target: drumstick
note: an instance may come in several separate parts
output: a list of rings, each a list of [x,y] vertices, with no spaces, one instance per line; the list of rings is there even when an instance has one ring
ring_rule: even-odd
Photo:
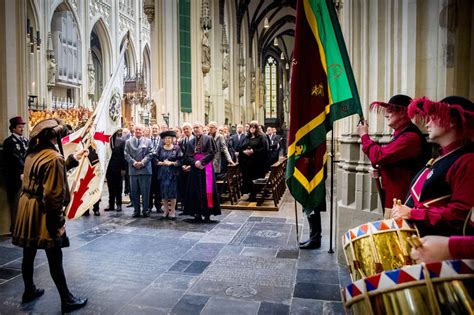
[[[417,235],[413,235],[406,238],[407,241],[410,245],[411,246],[416,249],[419,248],[421,248],[423,246],[421,241],[419,237]]]

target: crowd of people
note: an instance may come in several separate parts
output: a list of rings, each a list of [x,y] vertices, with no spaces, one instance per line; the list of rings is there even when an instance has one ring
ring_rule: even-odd
[[[247,182],[262,175],[278,158],[283,139],[276,134],[274,128],[268,126],[266,134],[257,122],[237,126],[235,134],[230,135],[227,127],[211,122],[206,126],[199,122],[192,124],[186,123],[180,128],[170,129],[156,125],[148,127],[131,122],[128,127],[116,131],[109,141],[112,151],[106,175],[109,192],[109,205],[104,211],[122,211],[122,194],[129,194],[134,217],[149,217],[153,207],[162,214],[159,219],[176,220],[176,206],[179,201],[184,214],[192,216],[188,221],[196,223],[211,221],[209,216],[221,214],[216,178],[224,174],[228,165],[242,164],[243,176]],[[25,122],[21,116],[10,118],[10,135],[3,143],[7,168],[7,192],[11,218],[12,243],[23,248],[22,274],[25,288],[21,303],[33,301],[44,294],[44,290],[36,287],[33,277],[35,255],[38,249],[45,249],[51,276],[59,292],[63,312],[69,312],[83,307],[88,299],[76,297],[69,291],[62,264],[62,248],[70,245],[66,234],[64,208],[70,202],[70,192],[66,175],[67,170],[76,167],[81,159],[90,153],[86,148],[65,158],[60,139],[71,132],[71,125],[55,117],[43,119],[32,128],[29,141],[23,135]],[[249,192],[251,200],[256,194],[248,184],[245,189]],[[99,202],[93,208],[95,215],[100,215]]]
[[[35,125],[41,121],[50,118],[57,118],[67,122],[73,129],[76,129],[85,123],[93,113],[91,110],[85,107],[79,107],[75,108],[66,109],[40,110],[29,110],[28,112],[29,118],[28,122],[29,130],[32,130]]]
[[[252,180],[265,177],[271,165],[278,160],[283,146],[281,136],[276,134],[276,129],[270,126],[265,129],[255,121],[245,125],[237,125],[235,133],[230,134],[228,126],[221,126],[212,121],[205,125],[197,121],[193,124],[185,123],[181,127],[171,128],[156,125],[145,126],[131,122],[128,127],[121,129],[114,134],[111,141],[112,155],[107,172],[107,183],[109,191],[109,204],[105,211],[122,211],[122,192],[130,195],[131,205],[134,209],[133,217],[149,217],[154,207],[157,212],[162,214],[161,219],[176,220],[176,206],[179,205],[184,214],[193,216],[192,222],[210,221],[210,216],[220,214],[219,198],[217,193],[216,180],[225,176],[228,165],[239,165],[242,171],[243,183],[242,194],[248,194],[247,200],[254,201],[257,193],[252,184]],[[95,215],[101,215],[97,204],[93,210]],[[124,178],[126,184],[123,190],[123,183],[119,178]]]

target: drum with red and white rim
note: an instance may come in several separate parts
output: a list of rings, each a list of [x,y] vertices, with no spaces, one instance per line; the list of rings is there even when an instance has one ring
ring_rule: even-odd
[[[386,315],[397,314],[429,315],[436,314],[474,314],[474,260],[452,260],[439,262],[406,266],[396,270],[386,271],[354,282],[342,290],[343,300],[346,308],[354,314],[382,314]]]
[[[407,238],[420,235],[412,222],[402,219],[398,220],[390,219],[371,222],[352,228],[344,234],[342,242],[344,252],[351,276],[353,281],[374,275],[383,271],[391,270],[400,268],[406,265],[411,265],[415,263],[410,257],[411,246]]]

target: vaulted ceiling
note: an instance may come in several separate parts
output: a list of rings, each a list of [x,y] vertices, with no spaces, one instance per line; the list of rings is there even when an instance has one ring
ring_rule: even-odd
[[[237,28],[238,32],[237,36],[239,44],[242,37],[242,23],[248,21],[248,28],[249,32],[248,36],[250,44],[257,37],[259,62],[260,65],[269,55],[279,59],[282,52],[286,60],[291,59],[294,40],[296,17],[296,0],[235,0],[237,9]],[[268,18],[268,25],[264,22]],[[274,45],[277,40],[278,46]],[[249,51],[250,56],[253,53]]]

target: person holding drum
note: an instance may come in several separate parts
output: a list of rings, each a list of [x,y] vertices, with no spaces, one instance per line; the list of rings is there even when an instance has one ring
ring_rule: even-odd
[[[474,145],[472,141],[474,137],[474,104],[465,98],[457,96],[449,96],[438,102],[433,102],[426,98],[422,98],[414,101],[409,105],[408,111],[409,117],[420,118],[425,120],[430,140],[441,147],[440,156],[429,161],[425,168],[420,171],[412,182],[405,205],[398,203],[393,207],[392,215],[393,219],[411,219],[417,227],[421,236],[430,235],[441,235],[445,236],[460,235],[465,235],[473,228],[473,224],[466,222],[469,213],[474,204]]]
[[[383,102],[372,102],[371,109],[383,112],[388,126],[394,129],[394,133],[390,142],[384,145],[376,143],[368,134],[368,125],[366,121],[362,121],[357,128],[362,144],[362,150],[367,156],[375,170],[372,175],[378,180],[380,174],[382,187],[379,191],[382,201],[382,206],[386,209],[390,209],[393,204],[392,202],[393,198],[402,198],[406,196],[412,179],[416,174],[424,165],[429,157],[429,147],[423,135],[417,127],[410,121],[407,111],[408,106],[412,100],[409,96],[400,94],[392,97],[387,103]]]

